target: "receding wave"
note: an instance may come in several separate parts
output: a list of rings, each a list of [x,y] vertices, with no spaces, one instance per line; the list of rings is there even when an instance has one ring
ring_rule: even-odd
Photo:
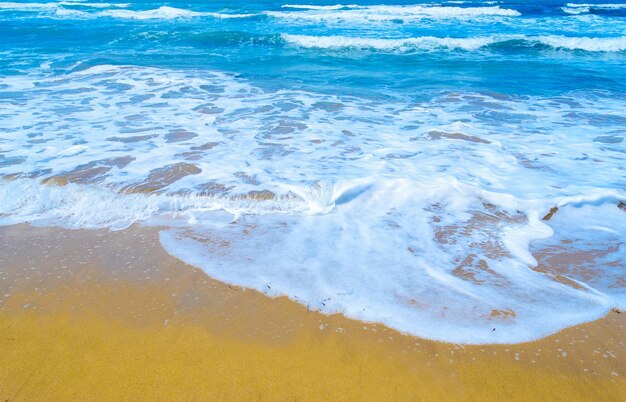
[[[626,37],[590,38],[586,37],[546,36],[509,35],[461,38],[437,37],[428,36],[399,39],[388,39],[336,36],[315,36],[282,34],[282,37],[287,43],[306,48],[331,49],[337,50],[346,49],[355,49],[405,52],[415,50],[459,49],[466,50],[475,50],[496,45],[527,46],[525,47],[544,46],[556,49],[571,50],[579,50],[591,52],[620,52],[626,50]]]
[[[137,222],[164,215],[189,218],[195,213],[214,211],[223,211],[232,215],[247,214],[263,215],[268,213],[305,212],[319,210],[315,200],[308,200],[291,193],[279,195],[269,192],[253,192],[245,194],[211,194],[205,193],[183,194],[162,194],[121,191],[99,186],[70,183],[66,185],[43,184],[33,179],[20,179],[9,181],[0,179],[0,225],[22,222],[39,222],[73,228],[94,228],[107,227],[113,229],[124,229]]]
[[[599,279],[591,267],[577,267],[574,273],[546,275],[529,252],[529,242],[557,235],[560,242],[573,232],[568,222],[576,221],[576,230],[591,231],[599,247],[621,241],[625,222],[615,204],[624,197],[617,191],[599,189],[585,195],[541,200],[524,200],[496,192],[490,192],[446,177],[423,183],[405,179],[351,180],[330,186],[300,187],[300,193],[286,197],[266,199],[253,196],[225,197],[122,193],[98,186],[70,184],[64,186],[44,185],[33,179],[0,180],[0,225],[28,222],[74,228],[100,228],[123,229],[138,221],[166,227],[159,239],[168,252],[222,281],[258,290],[272,296],[284,295],[322,313],[342,313],[351,318],[381,323],[416,336],[458,343],[507,343],[533,340],[570,326],[597,319],[615,306],[623,309],[626,295],[616,284],[620,281],[619,272],[606,271]],[[540,216],[555,202],[559,207],[549,226]],[[623,259],[623,251],[606,252],[608,267]],[[333,267],[332,278],[321,267]],[[593,256],[595,248],[584,249]],[[289,269],[298,261],[298,270]]]
[[[28,3],[6,2],[0,2],[0,9],[21,10],[32,10],[50,8],[55,8],[59,5],[56,3]]]

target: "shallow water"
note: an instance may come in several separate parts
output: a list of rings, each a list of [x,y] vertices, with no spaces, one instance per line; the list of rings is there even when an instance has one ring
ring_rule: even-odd
[[[220,4],[135,2],[113,3],[67,1],[50,3],[0,3],[0,171],[0,224],[24,222],[78,228],[124,228],[136,222],[165,226],[160,239],[168,251],[220,280],[261,290],[269,295],[285,295],[316,310],[385,324],[413,335],[462,343],[500,343],[528,341],[601,316],[614,307],[626,308],[626,181],[626,5],[620,3],[498,2],[303,4],[229,2]]]

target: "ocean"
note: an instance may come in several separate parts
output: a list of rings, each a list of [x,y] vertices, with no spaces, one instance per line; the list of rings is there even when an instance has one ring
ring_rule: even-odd
[[[169,253],[221,281],[276,296],[285,296],[314,310],[387,325],[409,335],[456,343],[515,343],[541,338],[564,328],[600,318],[613,308],[626,309],[626,3],[569,3],[563,1],[378,1],[286,3],[282,1],[230,2],[187,1],[106,3],[94,1],[0,2],[0,225],[24,223],[86,230],[96,228],[124,229],[134,224],[160,227],[160,242]]]

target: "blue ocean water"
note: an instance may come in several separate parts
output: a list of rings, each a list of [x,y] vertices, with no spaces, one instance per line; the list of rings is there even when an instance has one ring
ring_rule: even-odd
[[[2,3],[2,70],[4,74],[15,74],[51,61],[50,69],[59,73],[101,64],[126,64],[179,69],[216,69],[237,74],[269,89],[294,88],[345,94],[370,94],[374,96],[402,96],[424,99],[442,90],[477,90],[523,95],[557,94],[578,89],[624,91],[624,51],[626,47],[626,8],[621,4],[604,4],[597,7],[553,1],[517,2],[471,2],[430,3],[400,2],[395,3],[361,2],[358,7],[336,7],[334,2],[315,2],[315,7],[285,7],[284,2],[137,2],[118,4],[74,2],[53,3]],[[447,43],[436,39],[454,38]],[[382,40],[378,43],[368,43],[372,39]]]
[[[611,0],[592,3],[557,1],[357,1],[349,3],[264,1],[108,2],[69,0],[53,2],[0,2],[0,191],[0,224],[29,223],[69,227],[122,229],[134,223],[164,225],[160,241],[169,252],[225,282],[257,289],[271,296],[283,295],[326,313],[340,312],[352,318],[382,323],[416,336],[462,343],[519,342],[538,338],[572,325],[598,318],[614,307],[626,308],[626,4]],[[550,219],[543,219],[555,206],[559,209]]]

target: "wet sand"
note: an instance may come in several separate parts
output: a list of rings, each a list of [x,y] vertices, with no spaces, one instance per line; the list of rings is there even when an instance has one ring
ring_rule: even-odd
[[[323,316],[284,298],[270,299],[260,293],[222,284],[163,252],[156,229],[134,227],[126,231],[86,230],[75,231],[19,225],[0,228],[0,401],[108,400],[538,400],[626,400],[626,313],[611,313],[598,321],[566,330],[536,342],[514,345],[465,346],[429,341],[400,334],[386,327],[349,320],[339,315]]]

